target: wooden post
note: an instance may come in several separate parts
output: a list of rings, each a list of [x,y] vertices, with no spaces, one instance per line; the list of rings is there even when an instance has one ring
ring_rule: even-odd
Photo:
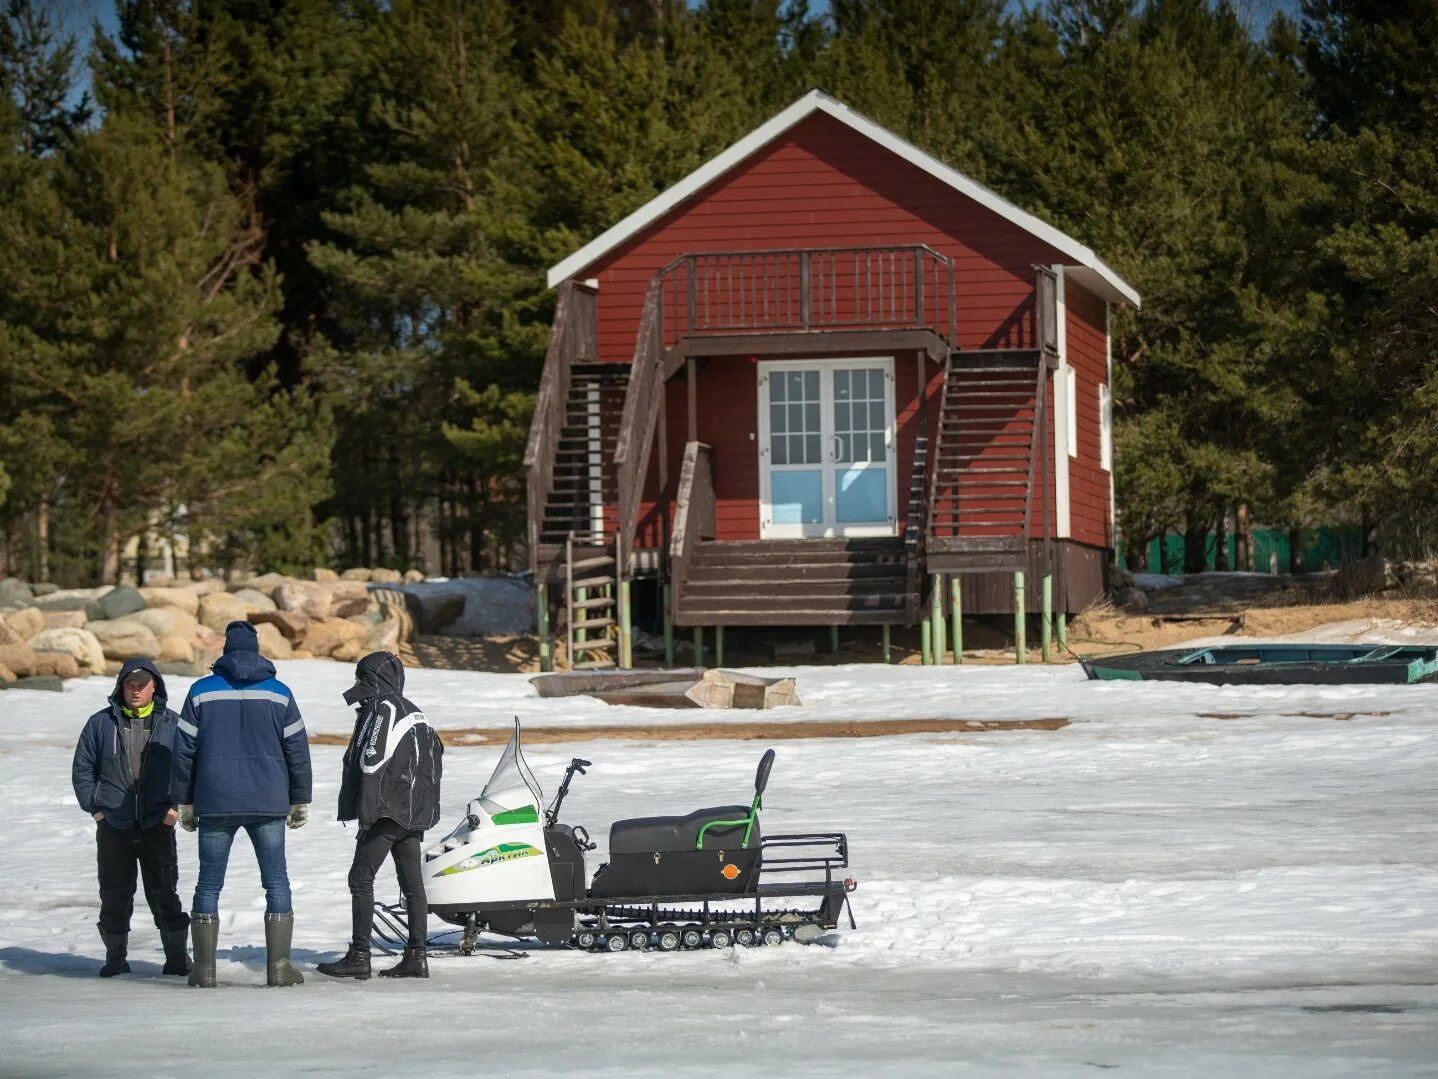
[[[693,356],[686,356],[686,362],[687,425],[688,435],[687,441],[692,442],[697,441],[697,365]]]
[[[926,615],[921,621],[921,659],[923,666],[932,664],[931,643],[931,627],[930,618]]]
[[[946,660],[946,631],[945,620],[942,608],[943,604],[944,578],[942,574],[933,574],[931,585],[931,599],[932,643],[933,661],[935,665],[943,665]]]
[[[881,625],[883,663],[887,664],[891,663],[891,627],[887,624]]]
[[[831,654],[836,654],[839,650],[839,626],[836,624],[829,627],[830,645],[830,650]]]
[[[623,669],[632,668],[632,634],[630,596],[630,582],[626,579],[619,584],[619,667]]]
[[[694,661],[695,666],[702,667],[703,665],[704,646],[703,639],[703,626],[695,626],[693,629],[693,639],[695,656]]]
[[[1042,662],[1046,664],[1052,662],[1052,650],[1051,646],[1052,628],[1052,574],[1044,573],[1041,584],[1042,605],[1041,620],[1041,648]]]
[[[950,576],[952,633],[952,646],[955,664],[962,664],[962,609],[961,582],[958,573]]]
[[[661,587],[664,647],[665,663],[666,667],[671,668],[675,667],[675,654],[674,627],[670,608],[671,596],[671,586],[666,580]]]
[[[1026,624],[1024,571],[1014,571],[1015,642],[1016,656],[1016,663],[1021,664],[1026,663]]]
[[[714,633],[715,635],[715,667],[723,667],[724,661],[725,627],[721,625],[715,627]]]
[[[553,641],[549,615],[548,588],[547,583],[541,582],[537,587],[537,622],[539,642],[539,658],[542,672],[552,672],[554,668]]]
[[[1057,614],[1057,638],[1059,647],[1064,650],[1068,649],[1066,618],[1066,611],[1060,610]]]

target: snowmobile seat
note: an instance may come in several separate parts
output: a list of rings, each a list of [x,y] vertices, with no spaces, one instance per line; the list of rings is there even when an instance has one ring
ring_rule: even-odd
[[[685,816],[659,816],[616,821],[611,826],[609,848],[611,855],[680,851],[741,849],[751,814],[751,806],[731,805],[697,810]],[[748,845],[757,846],[760,838],[758,821],[756,817]],[[703,834],[702,847],[700,843],[701,830]]]

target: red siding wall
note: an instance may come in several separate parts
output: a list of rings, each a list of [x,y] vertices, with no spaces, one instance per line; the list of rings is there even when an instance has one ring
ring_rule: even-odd
[[[1112,547],[1110,500],[1110,473],[1102,468],[1101,445],[1100,388],[1107,380],[1106,304],[1079,287],[1071,281],[1065,282],[1067,362],[1075,369],[1077,438],[1078,457],[1069,459],[1069,477],[1071,536],[1077,541],[1099,547]]]

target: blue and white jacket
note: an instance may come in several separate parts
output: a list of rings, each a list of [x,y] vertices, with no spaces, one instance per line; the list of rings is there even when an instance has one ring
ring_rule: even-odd
[[[227,627],[224,655],[212,666],[212,673],[193,684],[179,716],[178,761],[186,803],[193,804],[196,816],[244,815],[272,817],[288,815],[291,805],[311,802],[312,778],[308,741],[303,720],[290,688],[276,678],[274,665],[259,655],[257,635],[250,623],[235,621]]]

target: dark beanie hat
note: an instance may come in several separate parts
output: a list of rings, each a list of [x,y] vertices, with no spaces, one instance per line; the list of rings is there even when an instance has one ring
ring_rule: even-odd
[[[240,652],[258,653],[259,649],[258,635],[253,625],[246,621],[237,620],[229,623],[226,628],[224,650],[225,654]]]

